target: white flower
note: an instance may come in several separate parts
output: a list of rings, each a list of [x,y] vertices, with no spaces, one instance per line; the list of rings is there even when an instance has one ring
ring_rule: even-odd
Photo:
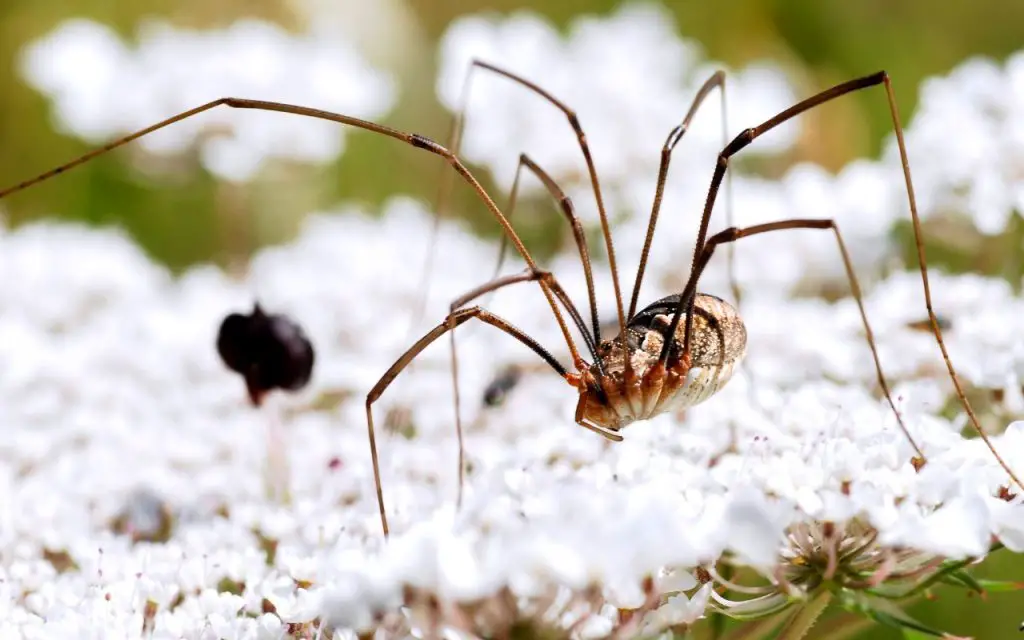
[[[743,562],[765,569],[774,565],[782,542],[782,531],[788,519],[785,514],[785,508],[780,505],[767,504],[763,495],[757,495],[750,491],[746,491],[733,498],[728,505],[722,520],[720,532],[725,545],[739,555]]]
[[[703,617],[708,604],[713,586],[713,583],[705,583],[691,597],[681,593],[671,596],[658,609],[644,617],[645,632],[650,633],[672,627],[692,624]]]
[[[582,17],[573,24],[569,36],[563,40],[553,27],[534,15],[522,12],[504,20],[474,16],[459,19],[449,28],[441,44],[442,66],[436,89],[444,104],[453,111],[461,106],[463,87],[472,58],[499,65],[540,85],[577,112],[588,137],[599,173],[609,186],[642,172],[645,184],[652,184],[661,146],[672,127],[681,121],[695,92],[717,66],[702,61],[698,44],[680,39],[670,27],[672,20],[658,5],[629,5],[608,18]],[[474,73],[463,147],[466,158],[489,166],[497,183],[510,187],[518,153],[527,153],[556,178],[585,174],[583,160],[565,115],[534,93],[478,68]],[[728,79],[730,124],[734,129],[768,117],[792,103],[792,93],[776,68],[759,64]],[[700,115],[700,125],[684,139],[675,174],[683,176],[694,161],[693,146],[703,150],[702,176],[712,168],[713,156],[722,147],[719,97],[713,96]],[[761,151],[781,151],[793,143],[795,130],[785,126],[758,145]],[[532,179],[523,188],[540,188]]]
[[[140,29],[137,49],[128,48],[109,27],[81,19],[69,20],[26,50],[22,59],[22,73],[31,84],[53,99],[62,127],[96,144],[225,96],[286,102],[362,117],[377,118],[390,108],[395,95],[389,79],[371,70],[346,41],[321,33],[295,38],[276,25],[252,19],[241,20],[223,30],[197,31],[177,28],[162,22],[149,22]],[[247,112],[221,107],[140,139],[139,144],[153,153],[180,153],[192,145],[201,144],[204,167],[225,180],[244,181],[253,177],[266,157],[321,163],[334,159],[343,149],[344,127],[331,122],[267,112]]]
[[[378,618],[388,612],[396,611],[401,602],[398,586],[365,573],[349,572],[334,576],[331,587],[325,590],[322,600],[321,613],[325,625],[358,631],[367,631],[373,629]]]
[[[922,86],[919,108],[906,131],[908,148],[912,160],[937,156],[942,158],[942,162],[922,162],[915,166],[914,177],[920,188],[919,201],[923,215],[955,214],[971,218],[981,233],[994,234],[1003,231],[1013,211],[1024,212],[1024,191],[1020,186],[1019,169],[1024,159],[1024,127],[1020,125],[1024,92],[1024,54],[1016,53],[1001,67],[991,60],[976,58],[964,62],[945,77],[929,79]],[[951,137],[945,123],[957,121],[957,135]]]

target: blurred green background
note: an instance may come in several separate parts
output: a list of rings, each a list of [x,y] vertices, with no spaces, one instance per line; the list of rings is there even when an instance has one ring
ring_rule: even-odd
[[[122,225],[157,259],[177,270],[200,261],[240,264],[259,246],[288,239],[305,213],[344,200],[362,202],[373,208],[396,192],[433,200],[443,166],[438,160],[371,134],[356,132],[348,138],[347,152],[334,164],[315,168],[278,162],[244,187],[222,184],[203,171],[194,156],[176,163],[173,179],[157,181],[132,169],[130,150],[117,152],[4,201],[2,208],[13,225],[52,215],[88,223]],[[1001,59],[1024,46],[1024,3],[1017,0],[977,0],[955,3],[877,0],[734,0],[730,2],[666,2],[682,35],[702,42],[708,58],[738,67],[748,62],[770,58],[786,66],[801,96],[853,77],[886,68],[894,79],[904,123],[911,118],[922,78],[945,73],[970,56],[983,55]],[[139,3],[99,0],[0,0],[0,187],[11,185],[88,150],[81,141],[54,132],[48,102],[21,81],[15,67],[19,49],[73,16],[106,22],[130,40],[141,18],[160,17],[187,27],[224,27],[240,16],[262,17],[301,30],[306,13],[297,9],[298,0],[147,0]],[[371,64],[393,73],[400,91],[397,105],[384,122],[444,140],[451,120],[434,96],[436,42],[455,16],[486,10],[505,12],[528,7],[563,28],[580,13],[609,13],[619,4],[612,0],[570,0],[518,2],[511,0],[408,0],[394,12],[403,22],[402,37],[376,43],[364,52]],[[811,112],[804,120],[802,137],[794,151],[757,168],[775,174],[797,160],[811,160],[835,170],[854,157],[875,157],[890,127],[884,100],[870,91]],[[939,589],[936,601],[919,603],[912,611],[923,620],[956,633],[982,638],[1015,638],[1024,614],[1024,598],[1018,593],[994,594],[986,600]],[[947,264],[1010,276],[1019,286],[1022,225],[1016,222],[1007,237],[984,239],[965,256],[940,246],[931,251]],[[467,190],[456,190],[452,209],[470,218],[483,233],[494,233],[493,224]],[[554,246],[560,218],[546,214],[526,240],[542,254]],[[1003,579],[1024,579],[1024,560],[1004,553],[999,562],[987,562],[982,574]],[[857,638],[899,638],[897,633],[874,628]],[[340,11],[363,0],[339,0]],[[823,631],[817,637],[851,637]],[[986,250],[986,243],[997,243],[999,251]]]
[[[123,150],[3,202],[12,223],[53,215],[99,224],[115,223],[126,227],[153,256],[176,269],[210,259],[223,263],[243,258],[263,244],[281,241],[293,233],[303,213],[349,199],[375,206],[396,192],[433,200],[442,166],[437,160],[361,131],[350,136],[347,152],[335,164],[315,168],[278,162],[242,190],[220,183],[204,172],[194,157],[176,163],[173,179],[157,181],[130,168],[131,150]],[[968,3],[809,0],[737,1],[725,3],[667,2],[682,35],[701,41],[709,58],[735,66],[771,57],[787,68],[801,96],[855,76],[886,68],[894,78],[905,123],[911,118],[920,79],[945,72],[968,57],[979,54],[1002,58],[1024,45],[1024,3],[1008,0],[978,0]],[[183,27],[225,27],[241,15],[266,18],[293,29],[302,29],[309,13],[296,8],[303,0],[150,0],[133,4],[104,0],[2,0],[0,12],[0,186],[16,183],[88,149],[81,141],[54,133],[48,102],[21,81],[16,72],[16,54],[27,43],[46,34],[68,17],[86,17],[108,24],[130,41],[142,19],[160,17]],[[483,10],[510,11],[529,7],[563,28],[580,13],[609,13],[619,4],[613,0],[566,0],[524,3],[507,0],[407,0],[391,12],[403,22],[395,37],[363,48],[371,64],[395,74],[400,100],[385,122],[443,139],[451,117],[439,105],[434,94],[436,42],[454,17]],[[889,128],[885,102],[869,91],[815,110],[803,118],[803,137],[793,152],[757,168],[776,174],[794,161],[808,159],[835,170],[854,157],[876,155]],[[530,216],[528,211],[518,217],[540,255],[554,246],[562,229],[558,216]],[[481,231],[494,233],[496,227],[466,189],[456,189],[454,209],[471,218]],[[992,251],[974,251],[965,266],[1003,274],[1005,268],[991,261]],[[333,4],[343,16],[347,5],[359,7],[359,1],[339,0]]]

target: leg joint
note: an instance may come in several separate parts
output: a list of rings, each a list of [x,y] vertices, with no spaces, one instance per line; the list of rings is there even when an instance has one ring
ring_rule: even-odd
[[[577,115],[575,111],[566,109],[566,115],[568,120],[573,129],[577,131],[581,139],[584,139],[584,135]]]
[[[736,153],[750,144],[757,136],[759,132],[754,128],[747,128],[734,138],[725,148],[720,155],[720,160],[723,156],[726,158]]]

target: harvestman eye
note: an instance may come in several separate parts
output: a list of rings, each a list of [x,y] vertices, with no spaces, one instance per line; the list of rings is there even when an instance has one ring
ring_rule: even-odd
[[[587,282],[590,327],[553,274],[541,270],[510,224],[508,217],[457,156],[465,109],[458,111],[448,148],[424,136],[344,115],[303,106],[241,98],[222,98],[181,113],[105,145],[67,163],[1,191],[0,199],[57,175],[145,135],[218,106],[279,112],[327,120],[380,134],[444,158],[487,207],[528,267],[522,274],[496,277],[452,302],[447,317],[400,356],[368,393],[365,402],[370,450],[383,534],[389,531],[380,474],[372,407],[391,383],[425,347],[447,333],[450,339],[455,414],[459,448],[459,503],[462,495],[465,465],[458,391],[454,328],[474,319],[503,331],[534,352],[578,393],[575,423],[614,441],[622,441],[621,430],[632,423],[706,400],[726,384],[746,353],[746,330],[735,307],[717,297],[697,292],[698,281],[717,247],[747,237],[775,231],[803,229],[832,231],[858,306],[880,386],[902,430],[917,454],[912,461],[918,468],[926,462],[925,455],[906,428],[889,391],[852,265],[836,221],[829,219],[789,219],[741,228],[731,226],[708,238],[709,221],[719,191],[726,177],[730,159],[767,131],[819,105],[849,93],[880,85],[884,87],[900,154],[930,326],[969,421],[1015,484],[1023,485],[990,443],[961,387],[943,341],[940,323],[933,309],[919,221],[902,129],[890,80],[885,71],[844,82],[804,100],[730,140],[719,153],[700,222],[690,275],[682,291],[637,310],[639,295],[664,192],[671,156],[706,97],[717,87],[725,107],[725,73],[717,72],[701,87],[681,123],[670,131],[663,148],[648,230],[627,311],[620,285],[615,251],[597,173],[583,129],[575,112],[536,84],[493,65],[474,60],[468,72],[482,69],[517,83],[563,112],[576,135],[593,189],[615,294],[618,336],[603,341],[586,238],[572,202],[550,176],[526,155],[521,155],[507,211],[513,210],[521,171],[525,168],[541,181],[557,202],[573,232]],[[217,346],[226,364],[243,376],[255,404],[272,388],[295,389],[305,385],[313,364],[313,349],[297,324],[282,316],[266,315],[257,305],[249,315],[232,314],[222,324]],[[536,281],[560,329],[575,371],[570,371],[532,337],[480,306],[466,307],[474,299],[512,284]],[[578,329],[591,360],[582,357],[561,309]]]

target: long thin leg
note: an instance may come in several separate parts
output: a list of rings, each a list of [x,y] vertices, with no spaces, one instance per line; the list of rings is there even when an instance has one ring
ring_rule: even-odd
[[[420,299],[410,327],[417,325],[425,312],[428,299],[432,272],[441,222],[447,217],[447,206],[450,199],[453,186],[452,175],[449,171],[443,171],[439,178],[439,188],[435,202],[433,219],[428,239],[428,248],[419,289]],[[453,155],[460,156],[462,135],[470,90],[473,66],[471,64],[464,80],[458,108],[453,118],[446,145]],[[502,248],[508,242],[502,235]],[[511,211],[507,211],[506,217],[511,218]]]
[[[670,131],[662,150],[654,201],[644,245],[639,263],[631,300],[627,317],[632,318],[637,306],[643,278],[661,208],[672,152],[689,128],[692,121],[705,99],[715,88],[719,88],[723,147],[728,143],[728,132],[726,76],[724,71],[718,70],[704,82],[694,98],[689,109],[681,123]],[[741,308],[742,294],[736,279],[734,245],[728,244],[726,248],[727,254],[727,277],[737,310]],[[733,227],[733,200],[732,173],[728,172],[725,177],[726,189],[726,227]],[[751,381],[751,397],[757,400],[753,393],[753,376],[744,362],[740,367],[744,367]]]
[[[757,126],[743,131],[727,145],[719,154],[703,213],[690,276],[686,289],[695,291],[699,272],[696,268],[702,251],[714,202],[729,163],[729,158],[747,146],[759,136],[794,117],[816,106],[852,92],[878,85],[884,85],[898,146],[915,236],[915,240],[926,305],[932,328],[954,387],[972,425],[1000,465],[1017,485],[1024,489],[1024,485],[999,454],[982,428],[962,388],[943,339],[939,321],[933,308],[921,229],[911,175],[909,161],[891,80],[885,70],[837,85],[800,102]],[[682,297],[673,317],[669,335],[677,328],[682,314],[693,308],[693,294],[688,298]],[[684,344],[684,354],[689,352],[692,329],[692,313],[688,313]],[[662,363],[667,361],[669,340],[659,357]]]
[[[707,236],[708,228],[716,197],[728,167],[730,158],[763,134],[786,121],[814,107],[851,92],[879,84],[884,80],[889,88],[887,73],[881,72],[849,81],[833,87],[802,101],[755,127],[746,129],[737,136],[719,153],[702,216],[688,282],[694,280],[698,260]],[[675,330],[683,313],[689,311],[692,301],[683,303],[681,299],[680,305],[673,317],[671,329]],[[692,313],[687,313],[688,318],[685,336],[684,351],[689,351],[692,328]],[[916,207],[909,179],[909,163],[904,163],[910,197],[912,215],[916,218]],[[668,342],[661,355],[662,363],[668,359]],[[894,116],[894,123],[899,130],[898,118]],[[890,102],[894,104],[890,88]]]
[[[732,243],[742,238],[774,231],[798,229],[831,229],[834,233],[851,288],[851,292],[857,304],[864,328],[867,342],[872,354],[878,383],[884,394],[894,414],[901,429],[915,451],[918,463],[923,464],[925,456],[909,432],[895,404],[880,361],[874,337],[863,302],[862,293],[846,246],[836,222],[831,219],[790,219],[743,228],[730,227],[712,236],[704,246],[696,266],[696,278],[690,278],[694,284],[705,268],[718,245]],[[683,297],[693,297],[695,293],[695,285],[688,284],[683,293]]]
[[[367,395],[365,405],[372,462],[382,526],[385,536],[389,534],[379,469],[379,465],[372,412],[372,405],[383,393],[391,383],[414,358],[436,339],[472,318],[476,318],[499,329],[515,338],[533,351],[561,376],[567,376],[567,370],[545,349],[529,336],[503,319],[479,307],[472,307],[467,309],[460,309],[451,314],[442,322],[421,338],[400,357],[385,373]],[[462,471],[460,450],[460,477]]]
[[[532,91],[563,112],[575,133],[587,166],[596,201],[606,247],[616,300],[619,327],[624,329],[626,325],[623,300],[618,274],[616,258],[609,224],[597,173],[585,134],[581,126],[576,112],[541,87],[513,73],[491,64],[478,60],[473,60],[471,66],[485,69],[511,80]],[[634,374],[631,362],[627,359],[625,363],[625,374],[627,378],[632,378]],[[622,331],[621,336],[623,350],[627,350],[626,332]]]
[[[587,282],[589,302],[592,320],[593,334],[589,334],[583,326],[577,325],[598,367],[603,371],[603,364],[597,354],[596,347],[600,340],[600,328],[588,244],[571,200],[545,171],[525,154],[520,154],[508,203],[505,210],[506,218],[510,220],[515,210],[522,170],[525,166],[540,179],[560,206],[573,231]],[[506,255],[507,239],[503,236],[501,240],[492,279],[498,278]],[[570,302],[565,306],[571,306]]]
[[[604,374],[604,365],[597,353],[597,345],[600,341],[599,324],[594,286],[588,247],[581,225],[575,214],[571,200],[545,171],[525,154],[521,154],[518,163],[508,203],[505,210],[506,218],[511,219],[515,209],[522,170],[525,166],[538,177],[559,204],[572,227],[586,278],[594,333],[592,337],[586,330],[578,311],[559,284],[548,274],[549,284],[576,324],[601,374]],[[463,306],[470,300],[482,295],[481,290],[491,292],[504,285],[490,286],[504,281],[499,275],[507,249],[507,239],[503,236],[491,282],[452,303],[450,313]],[[457,506],[461,506],[464,483],[463,468],[462,424],[457,381],[453,387],[457,431],[459,443],[459,481],[457,499]],[[452,369],[457,379],[457,363],[455,343],[455,330],[450,333],[450,346]]]
[[[450,343],[450,357],[453,387],[453,399],[459,455],[459,467],[457,501],[457,507],[461,507],[464,479],[464,451],[458,380],[458,364],[456,352],[454,315],[456,311],[475,299],[509,285],[521,282],[540,280],[545,281],[570,315],[587,343],[589,350],[596,355],[596,347],[589,338],[581,315],[560,284],[550,272],[537,271],[528,269],[525,272],[496,278],[474,289],[453,301],[450,305],[448,314]]]
[[[594,341],[600,344],[600,332],[589,251],[580,225],[573,210],[573,206],[557,183],[534,162],[524,154],[520,154],[508,205],[506,209],[506,218],[511,218],[516,202],[521,171],[524,165],[533,171],[556,200],[569,220],[580,253],[587,282],[594,328]],[[508,78],[537,93],[563,111],[572,122],[575,117],[562,103],[538,87],[514,74],[475,59],[468,66],[460,95],[459,104],[453,118],[448,140],[449,147],[455,155],[459,154],[464,131],[474,69],[479,68],[493,72]],[[441,176],[434,223],[431,233],[431,248],[435,244],[440,221],[447,213],[447,204],[451,195],[452,185],[451,174]],[[498,264],[495,269],[494,278],[499,274],[507,246],[507,239],[503,236],[499,251]],[[600,193],[599,185],[595,182],[595,192],[603,216],[603,204]],[[427,269],[432,265],[434,250],[431,249],[427,261]],[[588,167],[593,168],[589,156],[589,148],[584,147],[584,153],[588,160]],[[614,266],[614,254],[610,253]]]
[[[228,97],[224,97],[181,113],[106,144],[54,169],[0,191],[0,199],[60,174],[150,133],[222,105],[232,108],[280,112],[326,120],[359,128],[390,137],[444,158],[473,189],[492,213],[531,270],[537,270],[536,263],[497,205],[465,165],[447,148],[422,135],[402,131],[372,122],[344,115],[313,108],[276,102]],[[560,327],[574,361],[578,363],[582,362],[568,327],[545,280],[538,280],[539,284]]]
[[[725,133],[725,73],[719,69],[699,89],[681,123],[671,130],[662,149],[655,194],[646,237],[640,258],[627,317],[632,318],[636,310],[641,287],[662,203],[672,152],[687,131],[698,110],[706,98],[715,88],[719,89],[722,97],[723,121],[723,137]],[[731,211],[727,225],[731,227]]]
[[[620,326],[625,326],[625,321],[628,316],[624,315],[614,249],[598,177],[585,135],[574,111],[541,87],[513,73],[486,62],[474,59],[467,70],[460,98],[460,103],[453,120],[448,145],[457,156],[462,141],[473,72],[478,68],[492,72],[515,82],[542,97],[564,113],[576,134],[588,168],[597,204],[614,284],[617,302]],[[600,329],[593,283],[591,263],[582,230],[573,212],[566,209],[572,204],[553,180],[525,155],[521,155],[508,210],[508,216],[514,206],[520,171],[523,164],[527,164],[558,201],[564,212],[570,220],[587,279],[594,330],[594,342],[600,343]],[[438,212],[431,238],[436,238],[436,228],[438,221],[446,212],[451,190],[450,176],[444,176],[442,180],[438,198]],[[503,257],[505,248],[503,239],[499,263]],[[631,370],[631,364],[627,362],[627,368]],[[428,258],[429,265],[433,258]]]
[[[590,255],[587,241],[571,200],[548,173],[525,154],[520,154],[508,202],[505,209],[505,217],[511,221],[517,203],[521,174],[524,166],[534,173],[559,205],[571,226],[580,256],[587,284],[593,331],[593,341],[595,345],[600,343],[600,329]],[[421,316],[426,303],[429,279],[436,247],[437,235],[441,219],[445,217],[452,187],[451,174],[446,172],[441,178],[434,220],[430,235],[428,255],[424,271],[424,281],[421,287],[422,296],[416,317]],[[458,155],[464,130],[472,75],[475,65],[470,64],[463,85],[458,108],[453,118],[448,145],[454,154]],[[508,239],[504,234],[501,239],[497,261],[492,278],[498,277],[506,255]],[[595,349],[591,347],[591,355],[599,362]]]
[[[520,154],[520,159],[517,166],[505,211],[507,217],[510,221],[515,210],[518,200],[519,187],[520,183],[525,154]],[[500,273],[506,257],[508,244],[506,239],[503,235],[499,244],[499,249],[497,258],[493,272],[493,277],[497,277]]]
[[[586,280],[591,316],[594,344],[601,344],[600,326],[592,268],[588,245],[582,226],[576,214],[571,198],[567,196],[550,175],[526,154],[520,154],[510,196],[505,212],[507,218],[511,219],[516,205],[521,172],[524,167],[531,171],[542,183],[558,204],[572,229]],[[503,237],[500,244],[499,253],[494,275],[496,278],[500,270],[506,254],[507,240]],[[592,356],[598,360],[596,352]]]
[[[559,205],[572,228],[586,279],[592,320],[593,336],[589,335],[582,323],[579,313],[559,284],[548,273],[543,275],[575,322],[600,372],[604,373],[603,363],[597,353],[597,345],[600,341],[600,327],[597,309],[595,290],[587,241],[571,200],[561,189],[550,175],[525,154],[520,154],[506,212],[506,218],[510,219],[515,209],[522,170],[525,166],[541,181]],[[527,274],[500,278],[499,274],[507,248],[507,239],[503,235],[492,281],[456,300],[450,306],[450,314],[471,300],[509,284],[529,279],[538,279]],[[459,475],[457,499],[457,506],[461,506],[464,483],[464,454],[460,402],[457,380],[457,364],[454,325],[450,332],[450,350],[453,375],[453,389],[459,450]],[[461,138],[461,123],[464,117],[461,110],[456,119],[452,137],[457,141]],[[607,436],[605,430],[595,429],[600,433]],[[589,429],[593,427],[577,420]]]
[[[735,253],[733,244],[728,244],[726,248],[727,254],[727,278],[737,309],[742,305],[742,294],[737,282],[735,263]],[[726,201],[725,205],[726,227],[734,227],[734,207],[733,172],[727,172],[725,179],[726,188],[725,193]],[[723,85],[721,105],[722,130],[723,147],[728,139],[727,106],[727,99],[725,89]]]

